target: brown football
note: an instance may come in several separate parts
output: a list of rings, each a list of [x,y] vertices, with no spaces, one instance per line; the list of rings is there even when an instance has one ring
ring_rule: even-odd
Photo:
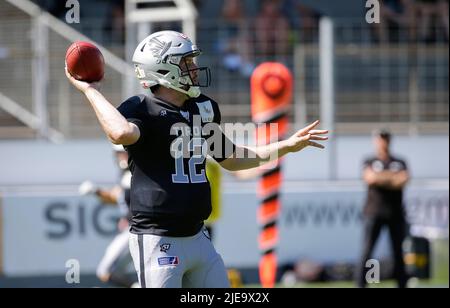
[[[65,59],[68,71],[72,76],[78,80],[89,82],[97,82],[104,78],[104,59],[102,54],[98,48],[91,43],[83,41],[76,41],[68,49],[66,53]]]

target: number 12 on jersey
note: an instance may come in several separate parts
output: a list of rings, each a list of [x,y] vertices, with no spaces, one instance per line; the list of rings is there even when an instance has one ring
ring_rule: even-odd
[[[205,167],[201,168],[200,172],[197,171],[198,167],[196,166],[203,166],[206,159],[207,151],[207,141],[203,138],[193,138],[189,140],[187,151],[184,151],[186,142],[185,138],[179,137],[171,144],[171,151],[175,161],[175,174],[172,174],[172,179],[173,183],[186,184],[192,183],[194,184],[207,182]],[[184,159],[188,159],[188,170],[186,173]],[[184,158],[186,152],[190,156],[188,157]]]

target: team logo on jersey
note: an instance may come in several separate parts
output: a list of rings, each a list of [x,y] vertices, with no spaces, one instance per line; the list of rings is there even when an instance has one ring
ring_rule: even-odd
[[[165,244],[161,244],[160,247],[160,251],[162,252],[166,252],[170,249],[171,245],[172,244],[166,243]]]
[[[380,172],[384,170],[384,166],[382,162],[378,160],[377,160],[373,161],[373,162],[371,166],[373,171],[376,172]]]
[[[180,111],[180,114],[188,121],[189,121],[189,117],[190,117],[189,111]]]
[[[208,101],[197,103],[202,120],[203,123],[208,123],[213,122],[214,116],[214,112],[211,101],[208,100]]]
[[[159,114],[162,118],[163,117],[167,116],[167,111],[165,110],[161,110]]]
[[[402,170],[403,168],[402,164],[400,162],[394,161],[389,164],[389,170],[390,170],[394,172],[398,172]]]
[[[160,257],[158,258],[158,262],[159,266],[163,266],[178,265],[179,263],[179,258],[176,256],[170,256],[166,257]]]

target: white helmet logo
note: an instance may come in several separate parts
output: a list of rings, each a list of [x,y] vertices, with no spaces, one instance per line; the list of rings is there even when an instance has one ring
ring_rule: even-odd
[[[168,43],[160,41],[157,37],[153,38],[149,41],[150,46],[150,50],[152,51],[153,56],[157,57],[158,58],[162,58],[164,55],[170,48],[172,44],[173,43],[169,41]]]

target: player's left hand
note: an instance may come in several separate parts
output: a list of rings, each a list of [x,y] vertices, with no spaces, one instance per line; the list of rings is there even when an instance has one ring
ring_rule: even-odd
[[[317,119],[316,121],[304,128],[300,130],[288,139],[287,140],[287,144],[290,152],[297,152],[308,146],[313,146],[322,149],[325,147],[323,145],[316,142],[313,140],[323,141],[328,139],[328,137],[319,135],[324,135],[328,133],[328,130],[312,130],[320,123]]]

